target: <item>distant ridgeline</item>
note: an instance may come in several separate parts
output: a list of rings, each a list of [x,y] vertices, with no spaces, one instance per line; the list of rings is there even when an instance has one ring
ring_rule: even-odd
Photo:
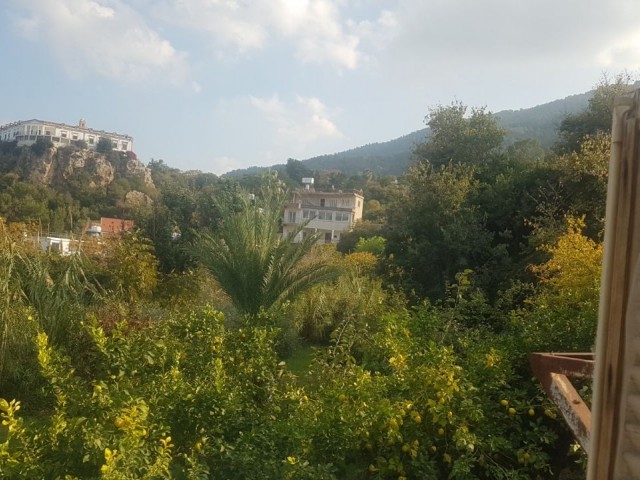
[[[412,160],[412,155],[416,145],[425,142],[430,136],[429,128],[425,128],[386,142],[375,143],[333,154],[318,156],[302,161],[305,167],[311,170],[338,170],[349,176],[367,170],[379,175],[400,175],[406,172]],[[593,92],[587,92],[526,109],[501,111],[495,114],[501,124],[507,131],[505,147],[521,140],[530,139],[538,140],[543,147],[548,148],[554,143],[557,137],[557,129],[565,117],[570,114],[577,114],[586,108]],[[231,171],[224,175],[231,176],[251,175],[270,169],[280,170],[285,168],[284,163],[268,167],[253,167]]]

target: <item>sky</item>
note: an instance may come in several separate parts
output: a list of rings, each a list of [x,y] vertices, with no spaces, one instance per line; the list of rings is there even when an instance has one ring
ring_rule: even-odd
[[[233,169],[285,163],[288,158],[303,159],[396,138],[422,128],[430,108],[455,101],[493,111],[526,108],[589,90],[607,73],[612,76],[625,70],[637,76],[640,69],[640,2],[636,0],[99,0],[0,0],[0,45],[3,55],[0,71],[0,124],[33,118],[72,124],[85,117],[88,127],[134,136],[134,150],[143,162],[161,159],[171,167],[222,174]]]

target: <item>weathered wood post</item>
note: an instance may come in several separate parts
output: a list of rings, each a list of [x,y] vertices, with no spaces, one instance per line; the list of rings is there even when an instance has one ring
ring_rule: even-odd
[[[640,266],[639,262],[640,242],[640,150],[639,145],[640,89],[633,93],[617,98],[614,106],[611,156],[609,173],[599,319],[596,346],[592,416],[592,428],[589,453],[588,480],[610,480],[640,478]]]

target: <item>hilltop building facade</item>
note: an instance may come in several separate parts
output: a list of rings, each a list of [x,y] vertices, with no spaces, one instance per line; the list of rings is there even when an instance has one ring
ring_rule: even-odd
[[[313,183],[313,178],[304,178],[305,188],[293,192],[292,200],[286,204],[283,219],[283,237],[287,237],[302,224],[306,223],[305,228],[292,240],[301,241],[307,234],[319,232],[323,234],[320,239],[320,243],[338,243],[342,234],[351,230],[357,221],[362,219],[364,199],[361,191],[344,192],[340,190],[326,192],[318,191],[310,187]]]
[[[77,141],[84,141],[89,148],[95,148],[101,138],[107,138],[111,143],[114,151],[129,152],[133,150],[133,137],[126,135],[88,128],[84,119],[80,120],[78,124],[74,126],[55,122],[34,119],[25,121],[19,121],[0,126],[0,141],[5,142],[17,141],[18,146],[34,144],[40,138],[49,139],[55,146],[65,146]]]

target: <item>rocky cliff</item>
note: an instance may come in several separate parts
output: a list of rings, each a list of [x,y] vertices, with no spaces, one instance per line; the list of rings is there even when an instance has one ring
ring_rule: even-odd
[[[89,187],[106,187],[119,177],[128,178],[139,178],[147,187],[154,188],[151,172],[143,163],[120,152],[98,153],[92,150],[69,147],[58,148],[52,147],[45,150],[42,155],[38,155],[29,149],[23,149],[18,163],[21,169],[32,182],[50,186],[55,186],[77,177],[81,177],[86,180]]]

